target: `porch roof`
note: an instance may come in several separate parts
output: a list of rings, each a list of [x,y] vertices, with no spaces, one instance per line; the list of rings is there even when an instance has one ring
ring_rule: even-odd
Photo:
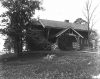
[[[85,38],[83,36],[71,27],[69,27],[65,29],[56,34],[55,37],[57,37],[64,33],[65,32],[69,29],[71,29],[78,35],[82,38]]]

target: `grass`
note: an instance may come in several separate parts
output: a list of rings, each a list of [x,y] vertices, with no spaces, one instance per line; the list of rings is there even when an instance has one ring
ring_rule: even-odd
[[[68,52],[64,51],[50,51],[52,52],[48,51],[43,51],[39,52],[28,52],[28,55],[27,52],[21,57],[16,57],[16,54],[15,57],[14,56],[13,58],[14,54],[9,58],[5,55],[6,56],[2,56],[1,60],[2,60],[0,63],[0,79],[92,79],[92,75],[98,75],[100,72],[100,56],[99,54],[91,53],[84,53],[72,51]],[[56,56],[51,60],[44,59],[44,56],[45,58],[47,54],[55,54]],[[6,57],[6,61],[4,60]]]

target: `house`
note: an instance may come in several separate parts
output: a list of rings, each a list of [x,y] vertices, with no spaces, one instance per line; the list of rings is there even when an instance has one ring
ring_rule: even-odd
[[[83,48],[88,46],[88,27],[85,25],[81,24],[71,23],[67,20],[63,21],[56,21],[43,19],[39,19],[38,22],[39,22],[36,27],[41,29],[42,30],[43,30],[44,35],[47,40],[53,44],[58,44],[58,39],[61,35],[65,33],[66,34],[69,36],[67,39],[69,41],[67,45],[65,45],[69,48],[76,49],[83,49]]]

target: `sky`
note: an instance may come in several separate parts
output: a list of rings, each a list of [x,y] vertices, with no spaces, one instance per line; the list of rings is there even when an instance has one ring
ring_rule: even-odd
[[[85,18],[82,12],[83,11],[85,12],[84,6],[85,8],[85,2],[88,0],[43,0],[43,5],[42,5],[45,9],[45,11],[36,11],[36,13],[35,17],[39,16],[41,19],[55,20],[60,21],[69,20],[69,22],[73,22],[78,18],[83,18],[85,21]],[[97,30],[100,35],[100,5],[99,5],[95,12],[93,16],[96,18],[94,18],[94,22],[97,21],[97,22],[94,26],[93,28]],[[95,6],[97,6],[100,2],[100,0],[92,0],[92,5],[91,10],[93,10]],[[0,14],[5,11],[5,9],[1,7],[0,10]],[[0,51],[2,48],[2,46],[4,42],[0,42]],[[0,37],[0,41],[2,40]]]
[[[85,4],[87,0],[43,0],[43,7],[47,10],[43,11],[36,11],[36,16],[38,16],[42,19],[56,20],[59,21],[69,20],[69,22],[73,22],[78,18],[83,18],[85,21],[86,19],[82,11],[86,12],[85,8],[84,10]],[[94,29],[97,29],[100,34],[99,30],[100,31],[98,28],[99,28],[100,22],[100,4],[94,13],[93,17],[95,17],[94,20],[94,22],[98,21],[97,22],[94,27]],[[91,13],[95,6],[97,6],[100,2],[100,0],[92,0]]]

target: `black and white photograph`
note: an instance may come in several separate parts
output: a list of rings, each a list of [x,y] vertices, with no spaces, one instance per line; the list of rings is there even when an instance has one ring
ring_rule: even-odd
[[[100,79],[100,0],[0,0],[0,79]]]

